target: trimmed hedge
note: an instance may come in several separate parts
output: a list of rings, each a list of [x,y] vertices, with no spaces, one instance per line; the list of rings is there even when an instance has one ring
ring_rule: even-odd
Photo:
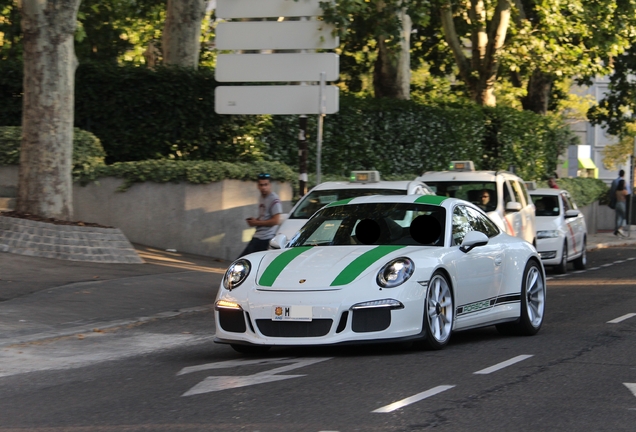
[[[164,159],[237,162],[278,161],[292,167],[298,167],[298,116],[239,116],[217,115],[214,111],[214,90],[217,84],[210,69],[189,70],[173,68],[148,69],[143,67],[84,64],[78,67],[76,78],[76,126],[94,133],[100,140],[106,152],[106,163]],[[555,171],[558,155],[577,139],[558,118],[505,107],[485,108],[474,105],[452,107],[424,105],[418,102],[354,97],[341,94],[339,112],[325,118],[322,158],[322,174],[344,176],[354,169],[377,169],[384,179],[446,168],[451,160],[473,159],[477,169],[508,169],[515,164],[517,174],[528,181],[546,178]],[[22,73],[14,63],[0,63],[0,125],[18,125],[20,121]],[[315,172],[317,115],[308,117],[308,172]]]
[[[607,199],[609,191],[609,186],[599,179],[589,178],[560,178],[555,180],[560,188],[568,191],[577,205],[579,207],[583,207],[597,201],[601,204],[607,204]],[[548,187],[547,182],[542,182],[538,183],[538,187]]]
[[[98,138],[94,135],[88,132],[75,128],[73,140],[73,165],[72,172],[74,179],[79,179],[86,172],[104,165],[105,152]],[[20,157],[21,133],[22,127],[0,127],[0,165],[18,165]]]

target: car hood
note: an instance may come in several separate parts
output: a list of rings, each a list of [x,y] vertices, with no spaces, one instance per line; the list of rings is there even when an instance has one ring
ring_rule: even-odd
[[[562,224],[560,216],[537,216],[535,222],[537,231],[558,230]]]
[[[408,247],[402,246],[330,246],[324,247],[316,246],[314,247],[297,247],[269,253],[263,256],[256,275],[257,289],[272,291],[299,291],[338,290],[352,282],[372,272],[377,272],[380,267],[395,257],[403,255]]]

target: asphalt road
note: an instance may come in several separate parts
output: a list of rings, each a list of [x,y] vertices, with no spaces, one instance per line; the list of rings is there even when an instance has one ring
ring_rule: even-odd
[[[418,351],[404,345],[304,349],[274,348],[264,357],[243,357],[228,346],[213,344],[213,320],[209,312],[184,313],[175,317],[33,343],[0,348],[0,431],[262,431],[311,431],[633,431],[636,420],[636,252],[635,248],[612,248],[589,252],[589,270],[558,276],[549,272],[546,320],[540,333],[533,337],[503,337],[493,327],[454,334],[448,347],[441,351]]]

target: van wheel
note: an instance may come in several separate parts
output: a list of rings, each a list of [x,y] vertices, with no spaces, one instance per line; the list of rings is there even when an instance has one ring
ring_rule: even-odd
[[[567,268],[568,248],[567,241],[565,241],[563,247],[562,259],[561,261],[555,268],[556,273],[561,274],[563,274],[567,272]]]
[[[584,239],[582,249],[583,247],[582,252],[580,256],[576,259],[574,261],[574,265],[575,269],[579,270],[583,270],[586,269],[587,262],[586,249],[586,239]]]

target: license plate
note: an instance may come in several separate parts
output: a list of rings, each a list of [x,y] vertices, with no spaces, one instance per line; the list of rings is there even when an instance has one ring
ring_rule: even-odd
[[[281,306],[277,305],[272,307],[272,321],[312,321],[312,306],[297,305],[291,306]]]

